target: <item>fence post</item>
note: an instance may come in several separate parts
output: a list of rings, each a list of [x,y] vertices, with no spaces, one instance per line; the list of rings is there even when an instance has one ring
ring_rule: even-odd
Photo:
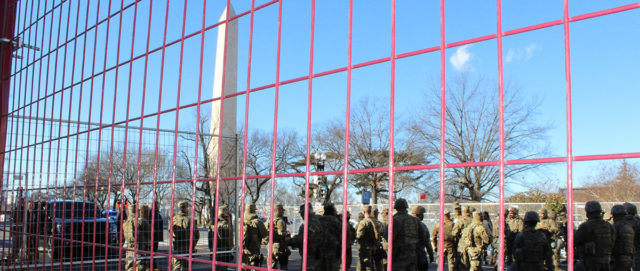
[[[14,33],[16,9],[17,0],[3,0],[0,4],[0,19],[1,23],[0,34],[1,43],[0,41],[0,59],[1,63],[0,68],[0,169],[2,172],[0,175],[0,191],[2,191],[4,174],[4,160],[7,135],[7,127],[8,113],[11,69],[13,49],[12,42],[14,38]]]

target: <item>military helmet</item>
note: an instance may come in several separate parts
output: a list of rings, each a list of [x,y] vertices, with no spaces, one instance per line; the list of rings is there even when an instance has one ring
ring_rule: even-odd
[[[444,217],[446,218],[450,218],[450,216],[451,212],[447,210],[445,210],[444,213]]]
[[[585,212],[589,214],[594,213],[602,213],[602,209],[601,204],[597,201],[588,201],[585,205]]]
[[[178,208],[182,210],[185,209],[189,208],[189,202],[185,200],[178,202]]]
[[[426,211],[426,209],[422,206],[414,206],[411,211],[411,214],[417,215],[421,215],[425,213]]]
[[[470,212],[469,207],[467,206],[462,206],[462,213],[466,213],[465,214]]]
[[[510,209],[509,207],[509,212],[514,212],[512,213],[518,214],[518,209],[515,207],[511,207]]]
[[[546,208],[542,208],[538,210],[538,213],[541,214],[547,215],[548,213],[547,209]]]
[[[538,213],[534,211],[528,211],[527,213],[526,211],[524,218],[523,217],[523,222],[536,222],[536,223],[540,221],[540,219]]]
[[[324,215],[336,215],[337,211],[336,212],[335,205],[333,203],[329,202],[323,205],[324,213]]]
[[[145,218],[149,217],[150,213],[151,210],[149,205],[144,204],[140,204],[138,209],[139,209],[140,216],[145,217]]]
[[[618,217],[627,215],[627,211],[626,211],[624,206],[622,205],[614,205],[611,210],[611,215],[614,217]]]
[[[623,204],[623,205],[626,210],[627,214],[633,216],[637,215],[637,208],[634,204],[627,202]]]
[[[473,218],[477,220],[481,220],[482,218],[482,213],[480,212],[473,212]]]
[[[256,205],[252,203],[251,203],[247,205],[246,204],[245,210],[246,212],[251,213],[255,213],[257,209]]]
[[[399,210],[406,210],[408,208],[408,204],[405,198],[399,198],[395,201],[394,205],[394,209]]]
[[[223,212],[228,211],[229,206],[227,204],[223,204],[218,206],[218,211],[222,213]]]
[[[554,211],[550,211],[549,214],[549,218],[553,220],[556,220],[557,218],[557,213]]]
[[[303,204],[299,206],[299,213],[303,216],[304,216],[305,210],[305,204]],[[308,208],[309,212],[313,214],[314,212],[313,213],[313,208],[310,202],[308,205]]]

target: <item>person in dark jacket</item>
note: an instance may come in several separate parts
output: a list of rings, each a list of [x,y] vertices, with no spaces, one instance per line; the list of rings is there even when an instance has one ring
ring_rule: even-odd
[[[160,205],[158,201],[154,201],[153,212],[153,218],[152,220],[150,216],[148,220],[152,223],[152,227],[154,232],[153,240],[154,238],[153,247],[153,251],[158,251],[159,243],[159,242],[164,241],[164,236],[163,232],[164,226],[164,221],[162,216],[160,213],[159,208],[160,210]]]

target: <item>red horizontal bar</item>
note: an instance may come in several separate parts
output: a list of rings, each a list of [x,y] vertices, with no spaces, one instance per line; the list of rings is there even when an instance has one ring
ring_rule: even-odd
[[[640,158],[640,152],[634,152],[632,153],[604,154],[594,155],[574,156],[574,161],[585,161],[604,160]],[[544,163],[557,163],[566,162],[567,157],[552,157],[548,158],[521,159],[515,160],[505,160],[505,165],[539,164]],[[445,164],[445,168],[458,168],[482,166],[497,166],[500,161],[486,161],[482,162],[452,163]],[[439,168],[440,164],[427,164],[425,165],[419,165],[394,167],[394,171],[405,171],[418,170],[435,169]],[[370,173],[377,172],[384,172],[389,170],[387,166],[382,168],[356,169],[348,170],[348,174]],[[337,171],[309,172],[313,176],[338,175],[344,173],[341,169]],[[306,172],[292,173],[275,174],[275,178],[300,177],[305,177]],[[24,188],[24,190],[31,191],[50,189],[58,190],[72,187],[70,186],[61,186],[59,187],[50,187]],[[246,179],[251,179],[270,178],[272,175],[254,175],[250,176],[246,176]],[[241,176],[222,178],[219,180],[228,181],[236,181],[241,180]],[[195,182],[204,182],[215,181],[217,178],[197,178]],[[180,180],[175,180],[175,183],[184,183],[193,182],[193,179],[184,179]],[[169,184],[173,182],[172,180],[155,181],[156,184]],[[124,183],[125,186],[132,186],[137,185],[136,181],[131,183]],[[140,185],[151,185],[155,182],[140,182]],[[97,187],[107,187],[109,184],[101,184]],[[15,189],[5,189],[2,191],[18,191]],[[95,184],[87,184],[90,186],[95,187]]]

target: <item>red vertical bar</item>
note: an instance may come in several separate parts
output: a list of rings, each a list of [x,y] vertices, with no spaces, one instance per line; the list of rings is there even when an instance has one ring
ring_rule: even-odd
[[[567,200],[568,204],[567,209],[567,214],[568,220],[567,227],[568,236],[567,253],[568,271],[574,271],[574,214],[572,173],[573,165],[572,136],[572,104],[571,73],[570,42],[569,13],[568,0],[564,0],[563,5],[563,21],[564,31],[565,63],[566,98],[567,138]]]
[[[227,44],[229,23],[231,4],[230,0],[227,0],[224,25],[225,25],[223,52],[223,68],[221,78],[220,111],[218,123],[218,135],[216,161],[221,161],[222,157],[222,142],[223,120],[225,88],[225,83],[227,55]],[[247,90],[245,114],[245,128],[243,138],[243,156],[242,179],[242,190],[241,194],[242,204],[241,202],[242,210],[244,207],[244,202],[246,175],[246,161],[247,135],[249,104],[249,93]],[[217,220],[218,212],[219,194],[221,178],[221,163],[216,162],[216,182],[214,226],[216,233],[214,233],[214,244],[212,258],[215,258],[217,254],[217,228],[218,224]],[[251,74],[251,54],[253,31],[253,25],[254,1],[252,1],[250,38],[249,43],[248,73],[247,78],[247,88],[249,90]],[[239,271],[242,267],[242,242],[243,239],[242,232],[239,236],[239,242],[238,263],[237,265]],[[217,265],[217,261],[213,265],[212,270]],[[241,217],[243,217],[244,213],[241,210]],[[244,220],[241,218],[239,224]]]
[[[28,118],[27,133],[26,148],[21,151],[26,153],[26,158],[21,162],[20,169],[29,174],[25,181],[25,196],[30,193],[33,194],[33,186],[35,186],[35,179],[34,172],[29,172],[31,137],[32,118]],[[30,210],[28,209],[26,199],[23,209],[23,222],[22,231],[25,241],[28,243],[32,237],[29,227],[29,214]],[[30,88],[29,103],[32,104],[34,99],[34,79],[35,67],[31,67],[31,84],[29,85],[25,82],[25,97],[24,102],[26,102],[27,89]],[[22,259],[20,262],[20,268],[27,267],[30,262],[27,258],[29,252],[27,247],[23,247],[21,251]],[[31,52],[28,50],[23,50],[23,54],[26,55],[25,59],[26,65],[30,65]],[[35,2],[31,2],[30,20],[33,22],[33,10],[35,6]],[[32,31],[30,28],[27,40],[27,44],[32,44],[33,40],[31,39]],[[33,106],[30,105],[28,116],[32,115]],[[29,81],[29,69],[26,72],[26,81]],[[34,40],[37,40],[37,29],[32,32],[35,32]],[[29,186],[29,178],[32,178],[32,187]],[[38,16],[39,11],[37,8],[36,11],[36,19]],[[33,203],[33,196],[29,200],[32,205]],[[34,51],[33,59],[35,59],[35,53]],[[38,0],[38,8],[39,6],[40,0]],[[24,125],[23,127],[23,135],[24,133]],[[24,121],[27,118],[23,118]],[[22,163],[24,160],[24,166]]]
[[[186,22],[187,5],[188,1],[185,0],[183,8],[183,17],[181,35],[180,46],[179,69],[177,86],[178,86],[177,92],[176,105],[176,116],[174,130],[174,140],[172,178],[172,185],[170,211],[170,217],[168,221],[172,221],[174,216],[175,192],[175,188],[176,178],[175,180],[176,170],[177,148],[178,137],[177,130],[178,132],[179,112],[181,91],[182,75],[182,71],[184,52],[184,42]],[[169,244],[169,264],[168,269],[172,271],[173,249],[173,239]],[[169,223],[169,236],[173,236],[173,223]],[[169,2],[166,3],[169,5]]]
[[[129,61],[129,69],[127,91],[127,100],[124,136],[123,151],[123,155],[122,168],[126,168],[127,157],[128,141],[129,127],[130,117],[131,95],[132,72],[133,68],[133,61]],[[137,12],[138,2],[136,2],[134,10],[132,27],[131,42],[131,51],[129,60],[133,59],[133,53],[135,46],[136,27],[137,17]],[[125,181],[125,177],[123,173],[123,176],[121,186],[121,204],[124,208],[125,198],[124,193]],[[128,216],[132,215],[134,216],[138,214],[137,210],[132,214],[127,214]],[[138,203],[136,202],[132,202],[136,200],[134,198],[130,204]],[[121,263],[121,259],[120,257],[119,266],[119,270]],[[126,251],[130,251],[132,249],[127,248]],[[122,238],[122,231],[120,231],[121,235]],[[119,40],[120,42],[120,35]],[[120,256],[121,258],[121,251]]]
[[[391,207],[394,201],[394,154],[395,150],[394,145],[394,141],[395,135],[394,131],[395,103],[395,64],[396,56],[395,47],[396,19],[395,0],[392,0],[392,6],[391,10],[392,14],[391,41],[391,53],[390,90],[390,128],[389,126],[390,138],[389,163],[389,193],[388,197],[389,197],[388,203],[390,207],[388,211],[392,213],[393,208]],[[392,262],[393,246],[393,215],[389,215],[389,230],[388,235],[389,239],[388,252],[388,264],[387,269],[391,271],[393,266]]]
[[[45,81],[45,89],[48,89],[51,63],[52,55],[49,55],[52,51],[51,51],[53,36],[53,24],[55,16],[55,2],[52,2],[51,23],[49,34],[49,42],[47,50],[49,50],[46,70],[47,73]],[[51,193],[49,190],[50,188],[50,179],[52,174],[51,167],[52,151],[54,142],[52,141],[49,144],[46,175],[47,173],[46,195],[45,200],[49,202]],[[54,119],[56,95],[52,95],[51,119]],[[48,242],[54,243],[53,238],[44,232],[45,249]],[[46,225],[47,221],[42,221],[44,229],[51,229],[55,228],[54,221],[51,221],[51,225]],[[53,133],[54,127],[53,122],[50,125],[49,138],[52,140],[54,139]],[[61,24],[61,20],[59,20],[58,33],[56,40],[56,44],[59,40],[59,37]],[[60,3],[59,19],[61,17],[62,9],[62,3]],[[43,270],[46,264],[45,256],[43,254]],[[54,74],[53,83],[52,92],[55,88],[55,76]],[[43,131],[45,127],[45,121],[43,121]],[[56,55],[56,59],[54,63],[57,63],[57,52]],[[44,153],[41,153],[41,157],[44,157]],[[57,137],[55,141],[60,140]],[[43,142],[44,140],[44,132],[43,134]],[[60,111],[62,111],[62,106],[61,107]],[[62,99],[60,104],[62,105]]]
[[[102,127],[104,107],[104,99],[106,78],[106,74],[103,74],[103,78],[101,86],[101,99],[99,123],[98,138],[98,147],[96,167],[96,173],[94,198],[98,198],[98,187],[100,171],[101,146],[102,138]],[[106,247],[104,247],[105,257],[105,271],[108,264],[108,259],[110,240],[110,235],[109,218],[106,222],[104,235]],[[105,50],[103,62],[103,71],[106,70],[106,65],[108,58],[108,47],[110,27],[110,15],[107,19],[105,43]],[[107,191],[107,198],[106,203],[110,205],[110,188]],[[107,14],[111,15],[111,0],[109,0]],[[94,247],[93,255],[94,259],[92,267],[92,270],[95,270],[95,249]],[[93,236],[94,240],[92,241],[95,243],[96,222],[94,223]],[[110,181],[111,169],[109,169],[108,184],[106,185],[110,186]],[[96,23],[99,21],[99,12],[97,12]],[[94,218],[96,216],[97,207],[94,211]],[[98,30],[96,26],[96,39],[97,37]],[[95,41],[94,43],[94,48],[98,46]],[[113,131],[111,134],[111,138],[113,138]],[[93,70],[91,74],[96,74]],[[111,109],[115,111],[115,106]],[[110,150],[111,151],[113,150],[112,146]],[[114,95],[114,101],[116,98]],[[104,209],[110,209],[109,207]]]
[[[167,1],[166,5],[164,25],[163,36],[163,43],[161,53],[161,63],[160,67],[159,88],[157,113],[156,129],[155,136],[156,140],[155,145],[154,161],[153,178],[153,202],[151,216],[151,239],[150,241],[153,246],[155,239],[154,241],[155,218],[155,209],[161,207],[156,205],[156,193],[157,175],[158,153],[159,144],[158,139],[159,135],[161,112],[164,76],[164,68],[166,48],[166,40],[168,23],[169,11],[169,1]],[[154,256],[156,251],[152,251],[155,252],[151,254],[150,263],[150,270],[154,270]],[[106,271],[106,265],[104,270]],[[148,52],[148,46],[147,49]]]
[[[311,127],[312,107],[313,73],[314,55],[315,21],[315,0],[312,0],[310,30],[310,55],[308,81],[308,104],[307,123],[305,169],[305,190],[304,194],[305,199],[304,206],[305,210],[303,219],[304,221],[303,240],[308,240],[308,224],[309,210],[308,206],[309,200],[309,191],[310,169],[311,138]],[[302,262],[302,270],[306,270],[307,264],[307,256],[308,254],[307,245],[303,245]]]
[[[198,149],[199,140],[201,104],[202,82],[203,73],[204,51],[205,35],[206,11],[207,1],[203,0],[202,21],[200,32],[201,38],[199,62],[198,96],[197,100],[196,117],[195,150],[194,157],[195,165],[192,177],[192,195],[190,227],[189,254],[188,258],[189,266],[189,270],[192,270],[194,242],[193,237],[194,228],[196,230],[197,225],[194,225],[195,215],[195,208],[196,188],[198,177],[198,155],[199,147]],[[222,130],[219,130],[220,138],[222,138]],[[221,117],[220,123],[223,122]],[[224,92],[222,92],[222,96],[224,96]],[[229,17],[227,13],[227,18]],[[226,27],[225,32],[226,34]]]
[[[344,157],[343,166],[344,164],[343,175],[343,211],[347,203],[348,193],[349,150],[350,134],[350,120],[351,88],[352,74],[353,32],[353,0],[349,0],[348,46],[347,87],[346,103],[345,128]],[[346,247],[343,241],[343,245],[341,248],[342,262],[346,264]],[[346,228],[343,226],[342,240],[346,240]],[[343,225],[347,215],[343,212]],[[342,271],[346,270],[344,264],[342,266]]]
[[[112,118],[112,122],[115,122],[116,117],[117,99],[118,84],[119,74],[119,67],[117,64],[115,69],[114,88],[114,93]],[[113,159],[114,133],[114,126],[111,126],[110,155],[109,170],[108,181],[109,179],[108,187],[108,191],[111,191]],[[118,63],[120,56],[121,39],[122,29],[122,24],[123,14],[124,13],[120,12],[118,27],[118,33],[116,55],[116,63]],[[124,212],[125,211],[124,207],[125,205],[124,196],[121,192],[120,197],[120,208],[119,213],[120,217],[119,222],[119,229],[123,228]],[[119,246],[118,251],[118,268],[121,269],[122,259],[122,246]],[[123,244],[123,234],[122,229],[118,233],[118,244]],[[122,11],[124,4],[123,0],[121,2],[120,11]],[[124,188],[122,186],[121,191],[122,192]],[[127,100],[127,108],[129,103]],[[124,183],[124,179],[122,182]],[[126,137],[126,130],[125,135]]]
[[[96,23],[93,46],[93,51],[91,65],[90,94],[89,115],[88,122],[91,123],[92,116],[93,92],[94,92],[95,66],[97,44],[98,30],[99,30],[98,25],[100,10],[100,6],[101,0],[98,0],[96,12]],[[102,125],[100,124],[98,128],[97,154],[96,171],[96,175],[98,175],[100,167],[101,137]],[[93,223],[92,236],[92,270],[95,270],[95,263],[96,235],[95,235],[97,223]],[[86,172],[87,164],[90,159],[90,139],[91,132],[87,132],[87,151],[84,169],[83,172]],[[100,208],[95,200],[97,197],[98,186],[96,180],[94,192],[94,207],[93,218],[97,217],[97,209]],[[100,102],[100,111],[99,115],[100,123],[102,122],[104,92],[104,88],[102,88],[102,94]],[[86,197],[87,181],[85,173],[83,186],[85,198],[84,201],[86,201]],[[83,220],[84,220],[86,206],[83,202]],[[106,222],[108,229],[108,218]],[[83,237],[84,235],[84,224],[83,226]],[[85,35],[85,40],[89,36]],[[88,23],[88,16],[87,21]]]
[[[57,146],[56,151],[55,168],[55,172],[53,175],[54,181],[53,190],[54,190],[52,199],[54,199],[57,192],[58,186],[57,182],[58,178],[59,161],[60,137],[62,124],[58,124],[58,132],[56,140]],[[55,89],[57,77],[57,70],[58,52],[57,49],[54,62],[54,71],[52,92],[55,92]],[[62,25],[62,6],[61,4],[59,15],[59,21],[56,42],[56,47],[60,40],[60,36]],[[51,152],[53,148],[50,145],[48,158],[49,162],[49,166],[47,170],[49,177],[52,173],[50,165],[52,159]],[[45,244],[50,244],[54,245],[56,240],[54,236],[48,236],[45,240]],[[51,214],[53,218],[50,225],[44,227],[50,229],[55,229],[55,211]],[[64,93],[61,93],[60,102],[60,115],[62,113]],[[55,94],[54,97],[54,101],[51,110],[51,118],[54,119],[55,109]],[[51,125],[50,138],[54,139],[53,133],[54,125]],[[53,271],[53,263],[55,259],[51,258],[50,266]],[[51,192],[47,191],[47,197],[51,197]],[[49,61],[47,69],[49,75]],[[50,42],[49,49],[52,47]],[[53,23],[53,14],[52,16],[52,25]],[[52,36],[51,32],[50,36]]]
[[[39,78],[38,83],[38,99],[36,113],[36,132],[34,133],[37,138],[38,134],[38,123],[40,120],[39,108],[40,100],[44,103],[42,126],[40,145],[40,161],[36,159],[37,146],[34,150],[33,172],[36,173],[36,163],[39,163],[40,173],[39,171],[40,180],[38,186],[40,189],[38,190],[37,205],[31,205],[34,206],[41,207],[40,203],[42,200],[43,170],[44,169],[43,162],[45,144],[44,139],[46,125],[47,97],[46,89],[48,81],[48,69],[45,77],[44,92],[45,98],[41,100],[42,83],[42,68],[44,60],[44,47],[46,23],[46,18],[48,13],[46,9],[49,0],[45,0],[44,5],[44,14],[42,17],[43,26],[42,27],[42,35],[40,43],[40,58],[36,61],[39,61],[39,70],[38,74]],[[41,221],[41,208],[36,209],[38,210],[32,211],[32,215],[36,215],[36,219],[32,217],[32,230],[35,226],[35,233],[32,232],[35,243],[35,268],[38,269],[40,255],[38,247],[42,234],[40,231],[40,225],[45,221]],[[49,48],[51,41],[51,35],[49,35]],[[52,30],[53,24],[51,24],[50,33]],[[48,190],[48,177],[47,179],[47,192]]]
[[[504,193],[505,185],[505,159],[504,155],[505,145],[504,114],[504,91],[503,68],[503,44],[502,40],[503,36],[502,27],[502,18],[501,14],[502,10],[501,5],[501,0],[497,0],[497,29],[498,73],[499,95],[499,130],[500,128],[499,137],[500,135],[499,144],[499,170],[500,174],[499,179],[499,201],[500,211],[499,225],[500,229],[499,236],[499,240],[504,240],[504,205],[505,197]],[[504,270],[504,242],[500,241],[499,248],[498,267],[500,271]]]
[[[148,62],[149,47],[151,31],[151,21],[153,9],[153,0],[149,1],[149,16],[148,23],[146,44],[144,56],[143,82],[142,87],[141,107],[139,128],[137,169],[135,202],[137,202],[141,207],[140,194],[140,178],[141,162],[143,153],[142,152],[142,142],[143,134],[145,105]],[[134,226],[135,231],[134,236],[138,237],[139,227],[139,217],[143,215],[142,213],[136,211]],[[137,257],[140,250],[136,241],[134,245],[133,263],[137,261]],[[133,44],[132,43],[131,56],[131,60],[133,60],[134,50]],[[154,151],[154,156],[157,156],[157,147]],[[135,11],[137,13],[137,4],[136,2]]]
[[[276,161],[277,139],[278,118],[280,78],[281,51],[282,15],[282,0],[280,0],[278,6],[278,26],[277,49],[276,74],[275,83],[275,91],[274,120],[272,144],[271,171],[270,203],[269,240],[267,258],[267,266],[268,270],[271,270],[272,262],[272,258],[271,256],[273,247],[274,213],[274,198],[276,178]]]
[[[245,116],[243,138],[243,155],[242,178],[243,184],[246,176],[246,159],[247,139],[249,104],[249,94],[251,73],[252,46],[255,0],[252,0],[251,9],[249,40],[248,58],[247,79],[245,107]],[[212,259],[212,271],[215,270],[218,263],[216,257],[217,256],[218,222],[219,191],[221,179],[221,163],[216,163],[216,181],[214,209],[214,229]],[[221,141],[222,121],[222,107],[224,100],[224,81],[226,69],[223,69],[222,79],[221,106],[221,111],[218,130],[219,132],[217,144],[217,161],[221,161],[221,155],[222,145]],[[227,0],[225,26],[225,38],[223,66],[226,64],[226,41],[229,18],[230,1]]]
[[[1,43],[0,46],[0,107],[0,169],[3,173],[0,173],[0,196],[5,194],[4,166],[6,145],[8,125],[9,94],[11,90],[11,74],[13,49],[10,43]],[[0,14],[2,14],[2,37],[13,41],[16,21],[17,7],[17,0],[7,0],[0,7]],[[6,226],[3,226],[3,239],[6,240]],[[4,249],[1,256],[4,258]],[[12,128],[14,122],[12,120]],[[12,155],[9,153],[9,157]]]
[[[439,196],[440,194],[439,227],[438,248],[440,248],[438,255],[438,271],[444,271],[444,220],[445,198],[445,132],[446,128],[445,121],[445,113],[446,105],[445,101],[446,97],[446,72],[445,65],[446,61],[445,58],[446,54],[445,31],[445,0],[440,0],[440,67],[441,72],[440,77],[440,156],[440,187]]]
[[[67,127],[66,145],[65,143],[66,148],[64,169],[63,180],[63,195],[66,195],[67,191],[67,185],[66,181],[68,176],[69,154],[70,137],[71,129],[72,124],[71,119],[73,104],[73,88],[69,88],[70,95],[69,96],[69,110],[67,118],[70,121]],[[69,40],[69,31],[70,19],[67,20],[66,35],[66,39],[65,46],[63,67],[61,88],[64,88],[65,76],[66,72],[67,54],[67,47]],[[75,59],[77,43],[74,43],[73,55],[72,59],[73,59],[71,72],[72,76],[69,85],[73,85],[73,76],[75,68]],[[63,247],[65,241],[64,234],[60,239],[60,247]],[[66,211],[66,205],[63,205],[62,220],[64,220]],[[68,13],[68,18],[71,18],[71,4],[69,4]],[[61,232],[65,233],[66,229],[64,223],[62,226]],[[64,253],[60,253],[59,261],[62,262]],[[72,33],[77,33],[78,25],[76,21],[75,32]],[[62,270],[63,264],[59,264],[59,270]],[[76,17],[77,19],[79,16],[79,8]],[[71,268],[71,264],[69,264],[69,268]],[[70,245],[73,245],[72,241]],[[62,117],[62,112],[60,116]]]

